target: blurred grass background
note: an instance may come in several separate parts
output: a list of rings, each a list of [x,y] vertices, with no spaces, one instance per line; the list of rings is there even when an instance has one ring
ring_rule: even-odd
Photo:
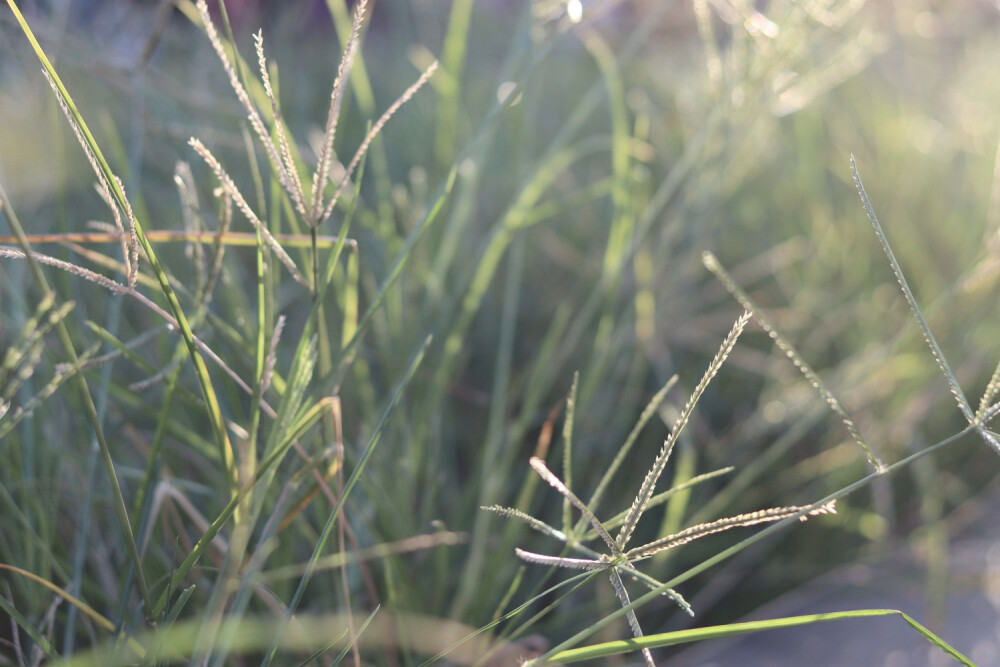
[[[528,487],[527,459],[579,370],[574,488],[591,490],[651,395],[676,372],[684,389],[671,395],[661,417],[669,423],[738,313],[738,306],[701,265],[701,251],[712,250],[837,394],[884,460],[894,461],[964,427],[858,203],[847,163],[852,152],[898,258],[963,386],[978,397],[998,358],[995,272],[983,271],[1000,251],[1000,184],[996,171],[1000,97],[1000,8],[988,2],[618,2],[591,22],[567,32],[562,2],[376,2],[363,46],[365,77],[355,70],[338,137],[340,156],[352,153],[366,127],[437,55],[445,70],[389,123],[369,158],[356,224],[361,311],[370,302],[452,165],[460,168],[444,217],[425,233],[376,316],[341,387],[348,469],[421,341],[433,332],[434,342],[346,510],[362,546],[444,529],[467,533],[467,543],[378,560],[350,571],[349,587],[359,610],[383,606],[482,625],[491,619],[520,567],[512,546],[548,550],[545,539],[484,514],[479,505],[524,501],[535,515],[556,514],[554,494]],[[185,140],[197,135],[216,151],[241,185],[252,188],[238,107],[203,34],[176,11],[153,40],[155,3],[72,1],[22,5],[150,229],[178,229],[180,208],[171,175],[178,160],[196,161]],[[727,465],[736,471],[675,500],[646,538],[689,524],[762,507],[812,502],[865,474],[865,460],[837,419],[763,333],[752,329],[706,396],[667,474],[674,482]],[[932,458],[932,465],[887,479],[841,502],[839,512],[760,544],[683,585],[701,624],[729,622],[825,571],[905,547],[939,567],[952,535],[995,488],[996,455],[970,440]],[[2,504],[0,559],[65,584],[79,571],[79,596],[112,614],[125,559],[72,391],[60,391],[0,442]],[[77,231],[102,213],[88,170],[22,37],[5,11],[0,18],[0,175],[30,234]],[[340,52],[328,2],[233,3],[231,19],[244,58],[252,54],[251,32],[262,26],[270,59],[278,64],[286,120],[305,153],[319,134]],[[124,361],[88,374],[100,391],[126,494],[142,471],[161,389],[129,390],[146,372]],[[211,308],[218,319],[205,336],[240,373],[252,370],[253,252],[232,249]],[[193,404],[177,414],[162,466],[208,518],[221,508],[222,475],[208,455],[207,423]],[[83,348],[98,340],[84,322],[91,319],[127,340],[159,324],[150,314],[65,274],[50,273],[60,295],[77,303],[68,321]],[[0,347],[9,346],[36,306],[25,267],[7,260],[0,265]],[[555,643],[617,606],[613,595],[587,590],[529,628]],[[330,509],[321,498],[297,520],[268,563],[302,563]],[[667,431],[662,419],[646,430],[633,456],[635,474],[618,481],[604,511],[624,509]],[[733,541],[721,535],[681,548],[646,569],[661,580],[696,564]],[[301,293],[279,286],[275,306],[291,323],[278,360],[286,365],[310,302]],[[170,573],[178,531],[197,531],[180,519],[155,531],[147,556],[155,576]],[[10,578],[5,592],[29,618],[42,619],[52,596],[26,580]],[[332,576],[310,589],[302,607],[333,612],[341,607],[340,579]],[[639,614],[647,633],[679,627],[688,621],[664,600]],[[49,352],[10,403],[25,403],[46,384],[60,358]],[[165,330],[140,349],[142,358],[160,369],[176,343]],[[182,277],[191,261],[180,246],[162,251],[166,266]],[[471,12],[462,50],[445,42],[465,6]],[[236,420],[246,414],[245,399],[230,391],[222,408]],[[195,179],[206,200],[215,180],[197,163]],[[515,605],[542,575],[528,567]],[[277,582],[272,592],[287,601],[294,582]],[[494,113],[513,83],[517,101]]]

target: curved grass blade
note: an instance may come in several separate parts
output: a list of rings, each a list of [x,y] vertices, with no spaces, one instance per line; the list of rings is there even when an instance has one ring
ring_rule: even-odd
[[[568,649],[625,615],[628,610],[640,607],[656,599],[666,591],[682,583],[741,552],[748,547],[785,528],[801,516],[830,502],[844,497],[891,473],[906,467],[915,461],[956,443],[965,436],[977,430],[974,426],[969,426],[961,431],[932,445],[919,450],[907,457],[887,466],[883,472],[874,472],[842,488],[796,513],[764,528],[753,535],[703,561],[632,601],[629,605],[613,612],[554,647],[538,659],[541,662],[560,652]]]
[[[115,625],[111,621],[84,602],[47,580],[31,572],[11,565],[0,563],[0,569],[9,571],[42,585],[51,592],[65,600],[91,619],[96,624],[111,633],[116,631]],[[145,649],[133,638],[129,638],[127,642],[130,648],[140,657],[145,656]]]
[[[613,641],[559,652],[547,658],[548,663],[568,663],[657,648],[713,639],[730,637],[744,634],[839,620],[895,615],[900,617],[922,636],[960,663],[969,667],[976,667],[975,663],[932,632],[902,611],[890,609],[868,609],[798,616],[767,620],[706,627],[646,636],[638,639]]]

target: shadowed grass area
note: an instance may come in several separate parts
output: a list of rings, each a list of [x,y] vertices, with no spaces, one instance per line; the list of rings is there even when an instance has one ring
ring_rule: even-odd
[[[41,653],[96,664],[189,660],[214,665],[234,661],[411,664],[439,656],[466,664],[512,664],[520,655],[565,660],[642,650],[650,663],[676,643],[840,616],[726,625],[823,571],[905,547],[928,554],[927,595],[947,596],[948,532],[994,488],[998,381],[995,301],[1000,221],[995,80],[983,66],[997,55],[996,15],[970,2],[944,7],[906,3],[688,2],[382,3],[306,2],[232,12],[183,0],[141,13],[97,2],[91,16],[11,1],[0,26],[0,230],[0,563],[2,578],[1,654],[28,665]],[[903,617],[933,643],[958,656],[933,621]],[[556,566],[599,570],[572,578]]]

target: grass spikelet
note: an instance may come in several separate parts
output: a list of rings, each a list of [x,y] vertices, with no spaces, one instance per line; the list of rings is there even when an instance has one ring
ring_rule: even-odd
[[[247,114],[251,127],[264,148],[276,177],[287,192],[293,192],[293,185],[275,146],[269,135],[257,109],[251,100],[249,95],[225,51],[222,41],[212,20],[205,0],[197,0],[196,7],[201,18],[206,34],[218,57],[221,62],[237,98]]]
[[[656,484],[664,469],[680,433],[687,423],[697,402],[732,350],[750,317],[750,312],[744,312],[736,321],[681,412],[652,467],[646,476],[624,522],[617,539],[618,548],[624,549],[627,544],[653,493]]]
[[[277,358],[278,345],[286,322],[285,315],[280,315],[277,320],[271,338],[269,345],[268,353],[265,360],[263,373],[261,379],[261,387],[260,392],[264,394],[270,386]]]
[[[1000,454],[1000,442],[984,427],[978,414],[974,413],[965,395],[944,354],[936,340],[906,280],[900,265],[892,250],[884,230],[877,217],[861,180],[854,157],[850,156],[850,164],[853,177],[859,196],[879,242],[911,311],[919,326],[923,337],[948,384],[950,392],[953,396],[959,409],[970,425],[976,426],[979,435]]]
[[[609,574],[613,589],[623,608],[627,608],[631,603],[630,599],[620,576],[616,570],[612,569]],[[642,638],[643,634],[634,610],[629,609],[626,616],[629,626],[635,639]],[[655,663],[648,648],[643,647],[642,654],[646,663],[647,667],[655,667]]]
[[[382,115],[370,129],[348,165],[330,201],[318,221],[326,220],[331,214],[342,192],[373,140],[396,111],[411,98],[427,83],[438,67],[436,59],[421,75]]]
[[[851,154],[850,165],[857,191],[883,251],[887,258],[898,283],[912,313],[917,321],[923,336],[947,382],[951,392],[960,410],[970,424],[974,422],[975,418],[971,408],[960,386],[932,332],[905,278],[900,265],[895,257],[883,228],[878,220],[864,187],[857,169],[855,158]]]
[[[340,110],[347,81],[360,41],[360,34],[367,8],[367,0],[361,0],[356,6],[351,30],[345,46],[331,92],[329,109],[324,131],[322,147],[319,153],[312,185],[312,199],[309,218],[311,224],[315,226],[322,219],[321,212],[324,207],[322,193],[328,179],[334,156],[333,145],[336,135]]]
[[[128,286],[134,288],[138,267],[138,241],[134,214],[126,197],[121,198],[121,207],[113,195],[110,184],[82,130],[76,118],[72,113],[58,86],[48,71],[43,70],[43,74],[54,93],[60,108],[97,179],[97,190],[99,195],[111,211],[115,227],[119,234],[120,245]],[[119,192],[124,193],[124,186],[119,178],[112,174]],[[122,211],[128,223],[127,231],[122,221]]]
[[[300,178],[292,156],[288,139],[286,135],[279,104],[272,87],[263,48],[263,34],[261,29],[254,36],[255,49],[257,55],[260,74],[265,93],[271,105],[280,154],[288,183],[287,189],[300,215],[305,219],[309,216],[305,206],[305,196]]]
[[[608,565],[605,561],[590,559],[582,559],[550,556],[526,551],[515,547],[515,554],[524,561],[536,564],[585,570],[600,570],[607,569]]]
[[[55,267],[101,286],[116,294],[122,294],[131,293],[131,289],[107,277],[79,265],[33,251],[31,251],[31,258],[40,263]],[[22,250],[6,246],[0,246],[0,257],[19,259],[27,259],[27,254]]]
[[[854,421],[842,406],[840,402],[795,348],[777,329],[762,311],[737,284],[711,252],[705,251],[702,256],[704,265],[713,273],[740,304],[743,308],[750,312],[755,320],[820,395],[830,408],[838,415],[852,437],[864,453],[869,463],[876,472],[885,471],[885,465],[865,441]]]
[[[561,541],[566,541],[566,535],[562,532],[535,518],[518,509],[505,507],[497,505],[490,506],[481,506],[482,510],[493,512],[506,518],[511,518],[522,521],[534,529],[538,531]]]
[[[596,517],[590,510],[571,490],[548,469],[543,460],[533,456],[530,460],[531,466],[539,475],[545,481],[558,491],[567,501],[581,511],[608,546],[613,551],[618,551],[615,541],[604,528]]]
[[[691,542],[702,537],[740,527],[747,527],[763,523],[776,522],[805,510],[809,506],[791,506],[787,507],[774,508],[736,515],[711,522],[696,525],[627,552],[626,556],[633,561],[647,558],[659,552]],[[812,509],[799,516],[799,520],[805,522],[809,516],[836,514],[835,499],[817,508]]]
[[[979,406],[976,412],[976,419],[983,423],[986,423],[985,417],[990,406],[990,402],[995,398],[1000,390],[1000,364],[998,364],[990,378],[980,400]]]
[[[203,159],[216,175],[223,187],[246,217],[261,234],[270,249],[277,255],[279,259],[296,281],[308,288],[309,283],[296,266],[292,259],[269,231],[249,205],[231,178],[211,152],[197,138],[191,138],[189,144]]]

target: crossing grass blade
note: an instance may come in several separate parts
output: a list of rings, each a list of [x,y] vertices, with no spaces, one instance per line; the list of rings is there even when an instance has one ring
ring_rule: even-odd
[[[335,505],[328,518],[314,549],[307,568],[289,604],[263,664],[267,665],[274,659],[281,636],[295,611],[305,591],[343,507],[347,497],[360,478],[361,474],[379,442],[388,421],[406,388],[420,364],[432,338],[428,336],[414,356],[410,366],[397,386],[391,399],[362,452]]]
[[[224,423],[219,402],[206,365],[198,349],[188,320],[150,242],[145,236],[143,226],[139,220],[134,220],[134,234],[158,281],[161,290],[177,323],[180,333],[188,348],[206,403],[206,407],[216,440],[227,464],[230,481],[235,481],[235,466],[232,449]],[[69,121],[75,125],[99,168],[99,176],[106,182],[116,203],[124,210],[130,210],[131,206],[119,181],[112,171],[70,94],[24,19],[13,0],[7,0],[9,6],[69,114]],[[148,605],[149,599],[143,579],[140,559],[135,551],[133,558],[139,573],[140,586]],[[111,470],[110,451],[104,454],[107,467]],[[121,513],[124,513],[124,500],[121,498]],[[107,447],[102,446],[102,453]]]
[[[975,430],[972,425],[963,430],[930,446],[924,448],[886,467],[885,471],[872,473],[856,481],[802,509],[795,514],[770,525],[754,534],[704,560],[634,600],[629,604],[611,613],[552,648],[537,659],[541,663],[557,653],[575,646],[610,623],[624,616],[630,611],[656,600],[659,596],[731,557],[772,534],[787,527],[794,521],[798,521],[800,517],[833,501],[838,500],[870,484],[877,479],[905,468],[921,458],[953,445]]]
[[[76,372],[75,378],[83,400],[88,421],[94,431],[114,498],[112,503],[120,529],[125,540],[129,556],[136,568],[140,592],[148,614],[151,598],[143,572],[141,559],[138,551],[112,457],[90,389],[84,376]],[[24,253],[34,279],[46,298],[52,298],[53,293],[39,265],[33,258],[21,224],[1,183],[0,185],[0,206]],[[72,338],[63,320],[56,323],[56,331],[72,366],[79,366],[81,361]],[[33,36],[13,2],[8,0],[9,4],[32,42]],[[34,43],[41,58],[48,62],[35,41]]]

